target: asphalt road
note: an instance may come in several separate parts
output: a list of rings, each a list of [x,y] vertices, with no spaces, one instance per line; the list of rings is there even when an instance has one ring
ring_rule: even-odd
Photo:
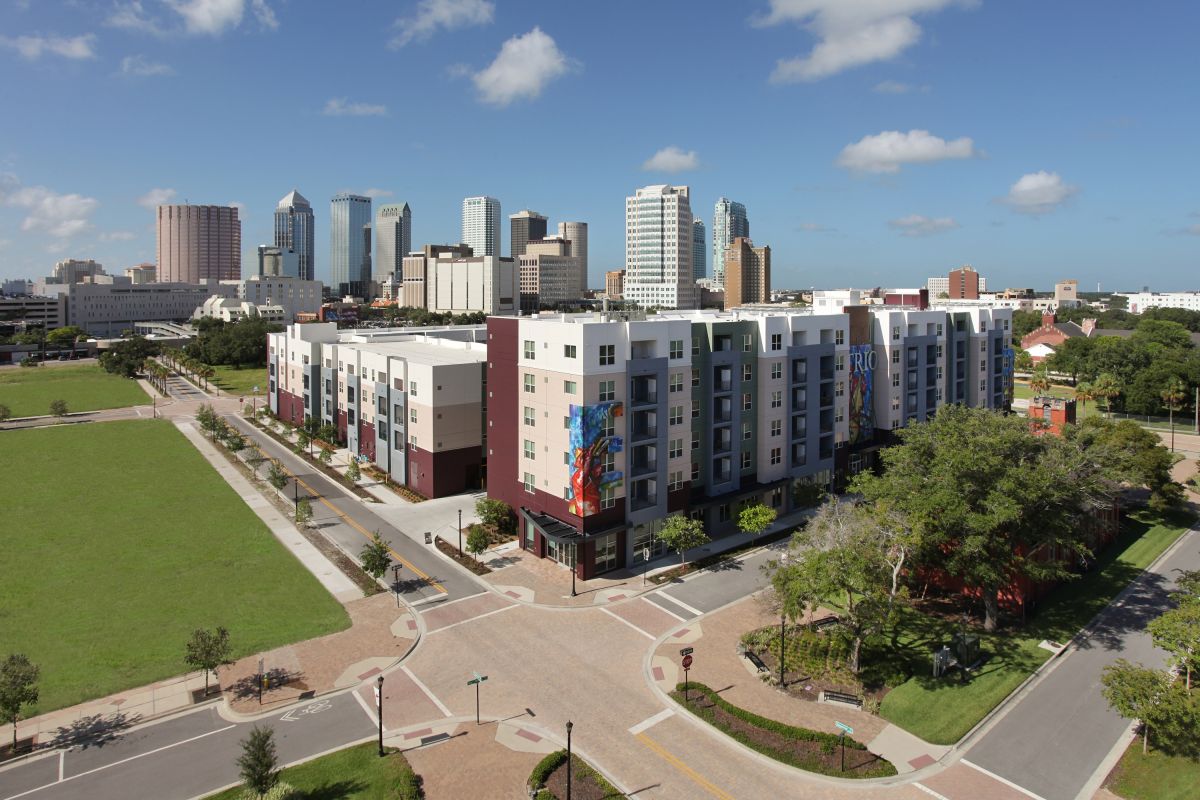
[[[100,739],[43,757],[0,773],[0,800],[83,800],[134,796],[186,800],[238,781],[236,760],[241,751],[240,743],[255,724],[273,728],[280,764],[285,764],[370,737],[375,730],[375,723],[350,692],[324,698],[255,723],[231,723],[218,716],[214,706],[131,730],[113,729]]]
[[[680,614],[680,605],[657,596],[665,594],[684,604],[683,608],[695,611],[690,616],[713,611],[763,588],[768,584],[768,579],[762,568],[768,561],[777,559],[786,549],[789,540],[785,539],[774,543],[764,550],[737,561],[728,562],[702,572],[688,580],[666,585],[660,591],[647,595],[647,599],[675,614]]]
[[[1111,711],[1101,693],[1102,668],[1121,657],[1153,667],[1163,666],[1164,654],[1154,647],[1144,625],[1170,607],[1168,593],[1175,587],[1172,578],[1181,570],[1200,569],[1200,531],[1187,532],[1170,557],[1132,586],[1118,604],[1108,607],[1087,639],[1065,657],[965,754],[968,760],[1047,800],[1075,800],[1128,728],[1128,721]]]
[[[251,424],[233,415],[225,418],[261,447],[265,454],[280,461],[286,469],[300,480],[299,495],[320,498],[312,500],[314,523],[322,526],[322,532],[334,540],[347,552],[357,554],[376,530],[406,564],[400,575],[400,594],[412,604],[424,601],[453,600],[481,593],[486,589],[471,576],[449,564],[438,554],[431,552],[433,546],[419,543],[370,510],[372,504],[350,496],[331,479]],[[291,496],[291,484],[283,490]]]

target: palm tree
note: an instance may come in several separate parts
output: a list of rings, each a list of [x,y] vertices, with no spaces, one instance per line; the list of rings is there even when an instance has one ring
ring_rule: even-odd
[[[1187,395],[1187,388],[1178,377],[1173,377],[1161,393],[1163,404],[1169,411],[1169,415],[1171,435],[1171,451],[1174,452],[1174,430],[1173,415],[1175,411],[1181,410]]]
[[[1049,392],[1051,383],[1047,366],[1043,363],[1038,365],[1034,370],[1029,381],[1030,388],[1035,396],[1040,396]]]
[[[1074,390],[1074,394],[1075,398],[1082,407],[1080,416],[1083,416],[1082,411],[1086,409],[1086,403],[1097,399],[1093,386],[1087,382],[1082,382],[1077,384]]]
[[[1120,395],[1120,384],[1116,376],[1111,373],[1101,373],[1093,383],[1092,392],[1097,398],[1103,398],[1105,402],[1105,407],[1106,415],[1111,417],[1111,411],[1112,399]]]

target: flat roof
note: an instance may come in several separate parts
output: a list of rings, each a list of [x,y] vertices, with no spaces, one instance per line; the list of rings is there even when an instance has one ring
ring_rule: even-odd
[[[487,358],[486,349],[482,344],[472,347],[470,343],[452,340],[414,341],[401,342],[339,343],[339,347],[356,350],[375,355],[403,358],[409,362],[434,366],[484,362]]]

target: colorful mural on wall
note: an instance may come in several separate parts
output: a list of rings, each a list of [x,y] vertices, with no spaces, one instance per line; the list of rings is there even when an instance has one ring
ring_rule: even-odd
[[[873,371],[875,359],[875,353],[872,344],[850,345],[849,360],[849,442],[852,445],[868,442],[874,437],[873,410]]]
[[[601,497],[604,489],[621,487],[623,472],[616,470],[604,471],[603,466],[605,454],[621,452],[624,440],[619,436],[606,436],[605,431],[616,430],[616,420],[623,416],[623,402],[608,402],[586,406],[570,405],[569,442],[572,461],[568,497],[568,512],[582,517],[601,512]]]

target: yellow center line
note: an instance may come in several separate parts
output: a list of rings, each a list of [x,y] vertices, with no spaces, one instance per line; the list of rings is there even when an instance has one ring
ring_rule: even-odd
[[[710,794],[720,800],[737,800],[734,797],[709,781],[677,757],[668,751],[664,747],[644,733],[638,733],[635,737],[661,757]]]
[[[361,534],[369,541],[373,539],[374,534],[369,532],[358,523],[335,506],[316,490],[285,467],[283,467],[284,472],[291,477],[302,487],[333,512],[346,523]],[[389,553],[399,562],[440,593],[448,594],[448,590],[442,585],[393,550],[389,548]],[[257,448],[262,456],[267,457],[261,448]]]

